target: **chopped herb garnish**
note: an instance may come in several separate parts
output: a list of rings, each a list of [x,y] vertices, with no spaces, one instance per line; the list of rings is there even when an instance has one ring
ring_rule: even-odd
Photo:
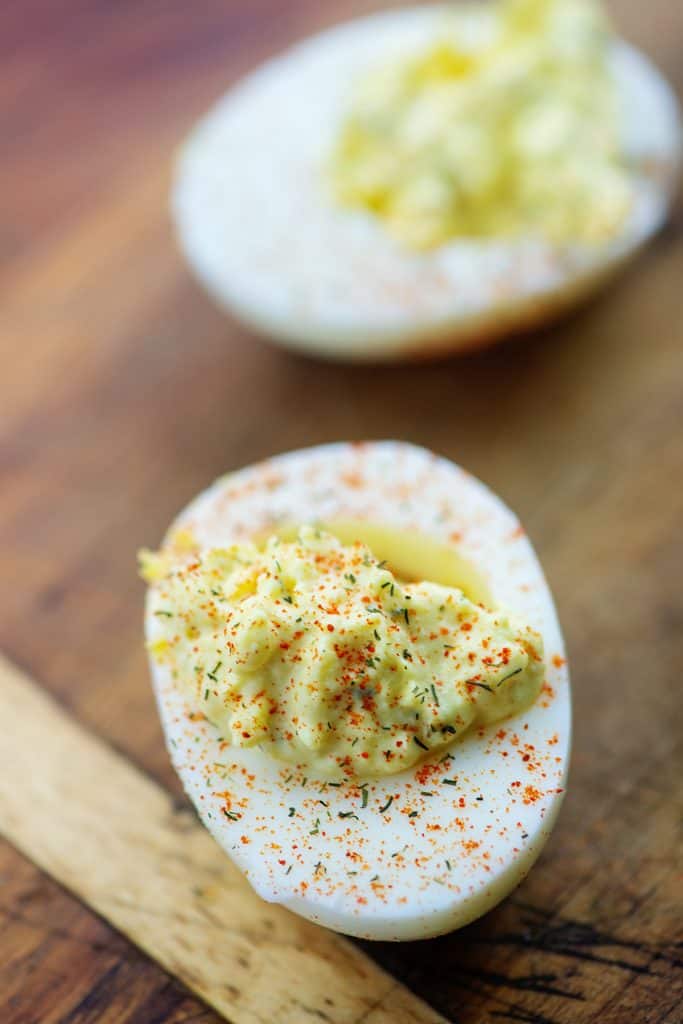
[[[283,596],[283,600],[291,605],[292,603],[293,605],[293,600],[291,596],[287,595]]]
[[[291,863],[288,867],[286,872],[284,873],[288,876],[292,869],[292,867]]]
[[[442,784],[454,786],[458,786],[458,779],[456,778],[454,779],[444,779],[442,780]]]
[[[219,682],[218,681],[216,674],[218,670],[222,665],[222,661],[218,661],[214,667],[210,672],[207,672],[207,676],[215,682]]]
[[[413,811],[409,813],[408,817],[410,818],[414,818],[418,816],[418,812],[417,811]]]
[[[487,684],[481,683],[471,679],[465,681],[468,685],[472,685],[478,687],[487,691],[488,692],[493,693],[492,687]]]
[[[441,733],[456,734],[456,730],[454,726],[450,725],[445,725],[441,727]],[[443,760],[446,760],[451,755],[447,755]]]
[[[522,672],[523,670],[521,667],[511,672],[502,678],[497,684],[498,688],[504,682],[510,678]]]
[[[204,690],[204,701],[206,701],[208,699],[209,693],[210,692],[208,688]]]
[[[429,791],[421,791],[421,795],[423,796],[430,797],[434,795],[433,792]]]
[[[341,819],[353,818],[359,820],[357,815],[352,811],[342,812],[338,812],[338,817]]]
[[[435,702],[437,706],[440,706],[440,704],[438,696],[434,685],[432,683],[431,686],[431,691]]]
[[[388,798],[386,803],[380,808],[379,813],[385,813],[390,807],[394,799],[393,795],[390,795]]]
[[[161,610],[156,610],[153,614],[158,616],[173,617],[173,613],[171,611],[163,610],[159,609]]]
[[[235,821],[240,819],[241,815],[223,808],[222,810],[224,815],[230,820]]]
[[[379,634],[376,629],[372,632],[374,632],[374,636],[377,641],[381,640],[381,638]]]
[[[382,560],[384,561],[379,562],[376,567],[380,569],[384,568],[387,564],[387,560]]]
[[[379,880],[379,875],[376,874],[370,879],[371,883]]]
[[[429,747],[425,744],[422,741],[418,736],[414,735],[413,738],[414,742],[422,749],[425,750],[429,750]]]
[[[368,794],[367,789],[364,788],[362,791],[362,805],[361,803],[362,808],[363,808],[367,807],[368,801]]]
[[[446,866],[449,871],[452,869],[450,861],[447,858],[445,861]]]
[[[327,808],[329,806],[327,802],[321,799],[318,799],[318,803]]]
[[[288,817],[292,817],[296,814],[296,810],[295,807],[291,806],[290,805],[288,813]]]

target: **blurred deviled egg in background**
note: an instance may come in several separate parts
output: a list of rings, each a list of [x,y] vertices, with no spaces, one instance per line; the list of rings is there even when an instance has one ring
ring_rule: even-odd
[[[218,302],[261,331],[290,347],[335,358],[379,360],[446,352],[485,344],[525,325],[545,321],[598,286],[656,231],[665,220],[678,175],[681,135],[676,101],[667,83],[643,55],[614,35],[598,0],[499,0],[476,6],[461,3],[392,11],[366,17],[319,34],[265,64],[222,98],[193,131],[179,158],[172,202],[180,242],[194,273]]]

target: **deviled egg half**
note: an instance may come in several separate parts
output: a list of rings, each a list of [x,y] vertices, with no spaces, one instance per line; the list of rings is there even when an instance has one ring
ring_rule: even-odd
[[[500,901],[522,880],[543,848],[563,799],[570,740],[570,691],[562,637],[547,584],[524,530],[500,499],[455,464],[399,441],[326,446],[290,453],[221,478],[178,515],[159,552],[142,552],[142,572],[149,584],[145,626],[153,681],[171,758],[202,820],[260,896],[334,930],[369,939],[404,940],[433,936],[465,925]]]
[[[545,320],[590,292],[651,237],[665,219],[678,176],[681,135],[676,101],[667,83],[644,55],[614,35],[597,0],[493,0],[481,4],[459,3],[382,12],[323,32],[265,64],[226,94],[198,124],[181,151],[171,200],[179,238],[191,267],[215,299],[261,331],[295,348],[340,359],[376,360],[433,354],[485,344],[515,329]]]

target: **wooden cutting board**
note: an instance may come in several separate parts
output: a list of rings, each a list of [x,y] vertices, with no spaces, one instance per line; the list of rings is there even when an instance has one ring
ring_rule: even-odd
[[[2,187],[0,191],[0,537],[2,588],[0,647],[34,682],[4,664],[0,673],[0,828],[13,842],[0,842],[0,1020],[5,1024],[208,1024],[220,1018],[177,979],[236,1021],[286,1019],[272,993],[294,993],[305,1009],[288,1008],[286,1021],[437,1021],[425,1003],[459,1024],[679,1023],[683,1018],[681,670],[683,473],[683,235],[680,205],[671,226],[609,292],[560,326],[486,354],[419,368],[354,369],[322,365],[276,351],[218,313],[192,282],[177,255],[165,211],[172,148],[213,96],[256,61],[317,26],[381,5],[355,0],[261,0],[112,4],[101,0],[22,0],[0,12]],[[250,920],[251,897],[190,817],[165,754],[148,684],[141,642],[142,587],[135,577],[135,550],[156,541],[175,510],[217,474],[284,449],[351,437],[399,437],[433,447],[488,481],[519,513],[540,553],[558,601],[573,668],[576,732],[570,790],[557,830],[535,870],[511,898],[483,920],[449,937],[416,945],[352,945],[276,913],[277,954]],[[619,24],[682,89],[683,7],[668,0],[622,0],[611,5]],[[228,934],[216,928],[220,972],[209,971],[196,914],[227,906],[233,891],[236,923]],[[158,889],[140,886],[158,862],[166,871],[171,828],[188,865]],[[213,870],[228,889],[198,897]],[[128,888],[134,897],[111,909],[113,887]]]

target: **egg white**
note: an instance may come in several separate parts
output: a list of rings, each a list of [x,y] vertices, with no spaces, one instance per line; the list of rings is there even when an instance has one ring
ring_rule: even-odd
[[[219,100],[193,131],[180,154],[171,201],[179,240],[194,273],[217,301],[260,331],[296,349],[340,359],[375,360],[422,356],[485,344],[520,327],[544,321],[595,289],[646,241],[664,222],[678,175],[681,140],[677,103],[667,83],[644,55],[620,40],[612,44],[610,61],[619,91],[622,147],[633,168],[635,206],[617,237],[603,245],[555,244],[539,239],[457,239],[429,253],[414,253],[395,242],[372,215],[337,207],[330,195],[323,168],[347,108],[349,91],[360,74],[388,56],[417,51],[442,30],[444,12],[457,13],[463,34],[485,32],[490,12],[484,7],[445,7],[438,5],[371,15],[319,34],[265,64]]]
[[[369,781],[366,799],[349,785],[326,786],[309,770],[279,763],[257,749],[229,748],[211,723],[194,716],[166,667],[151,661],[151,671],[169,751],[185,787],[205,825],[264,899],[283,904],[294,912],[337,931],[369,939],[402,940],[430,937],[462,926],[493,907],[526,875],[551,832],[564,792],[571,731],[570,690],[562,637],[548,586],[532,548],[514,515],[493,493],[459,467],[420,448],[397,441],[323,446],[283,455],[220,479],[182,512],[171,528],[189,528],[201,546],[219,546],[265,533],[287,523],[360,519],[418,532],[441,543],[453,543],[475,567],[497,603],[508,608],[543,634],[547,665],[547,686],[533,707],[503,723],[465,736],[451,748],[452,760]],[[147,640],[159,638],[160,623],[147,609]]]

